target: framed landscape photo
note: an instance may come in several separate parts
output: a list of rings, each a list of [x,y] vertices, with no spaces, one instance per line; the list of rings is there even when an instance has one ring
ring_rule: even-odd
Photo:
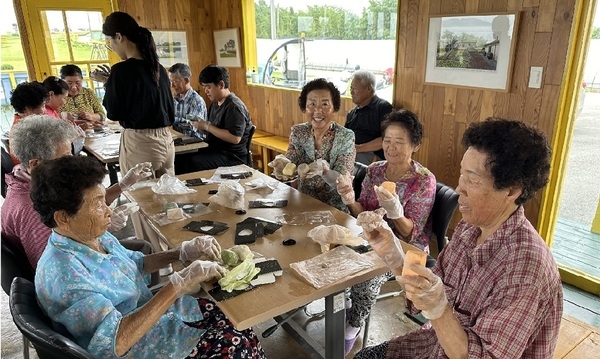
[[[214,39],[216,55],[216,61],[218,65],[226,67],[241,67],[241,52],[238,28],[233,28],[214,31]]]
[[[427,48],[427,57],[425,73],[425,83],[434,84],[508,91],[512,72],[513,57],[516,40],[516,30],[518,26],[518,13],[489,14],[460,16],[448,16],[430,17]]]

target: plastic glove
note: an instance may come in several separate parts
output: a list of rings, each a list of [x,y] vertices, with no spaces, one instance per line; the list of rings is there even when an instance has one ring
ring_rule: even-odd
[[[128,171],[123,177],[119,183],[122,191],[127,190],[131,186],[140,180],[153,176],[152,164],[149,162],[142,162],[144,163],[139,163]]]
[[[192,293],[197,291],[199,287],[199,283],[215,278],[220,279],[226,274],[226,269],[215,262],[195,260],[187,267],[170,275],[169,279],[173,286],[178,296],[178,297],[184,294]]]
[[[404,287],[406,294],[406,298],[410,300],[416,308],[421,310],[423,315],[428,319],[433,320],[437,319],[442,316],[448,304],[444,286],[442,280],[432,272],[429,268],[407,263],[408,268],[419,274],[418,276],[396,276],[396,280]]]
[[[106,65],[99,65],[99,68],[96,69],[90,73],[89,77],[94,80],[99,82],[106,83],[110,75],[111,71],[111,70],[110,66]]]
[[[111,218],[111,225],[109,229],[112,233],[113,232],[123,229],[126,225],[129,215],[138,211],[140,207],[134,202],[130,202],[132,203],[127,203],[117,207],[114,209]]]
[[[188,241],[184,241],[181,246],[179,259],[183,262],[194,260],[204,257],[205,259],[214,260],[220,258],[221,248],[219,244],[213,236],[207,235],[202,236],[198,236]]]
[[[341,197],[342,200],[345,205],[349,205],[355,203],[355,193],[353,187],[353,182],[354,176],[351,176],[349,172],[345,172],[337,177],[336,182],[336,188],[338,193]]]
[[[360,213],[357,219],[357,224],[363,226],[363,236],[368,241],[372,248],[391,270],[396,275],[401,275],[404,262],[404,252],[399,240],[393,233],[389,226],[382,218],[380,213],[374,212],[366,211]],[[373,226],[373,220],[377,220],[379,217],[379,227]]]
[[[286,165],[291,162],[288,158],[281,154],[279,154],[270,162],[268,164],[269,167],[273,168],[273,174],[277,179],[282,180],[286,180],[288,176],[284,176],[282,172]]]
[[[381,207],[385,209],[387,213],[387,217],[390,219],[396,219],[404,217],[404,210],[399,198],[396,193],[393,194],[381,186],[374,186],[375,193]]]
[[[307,168],[303,166],[298,168],[298,175],[302,178],[311,178],[318,175],[322,175],[324,170],[329,170],[329,165],[326,160],[321,159],[317,159],[317,160],[309,164]]]

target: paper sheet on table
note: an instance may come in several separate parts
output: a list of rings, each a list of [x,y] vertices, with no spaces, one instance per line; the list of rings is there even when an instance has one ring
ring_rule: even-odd
[[[370,268],[375,264],[346,246],[339,246],[334,249],[307,260],[289,264],[293,271],[316,288],[319,289],[366,269]]]

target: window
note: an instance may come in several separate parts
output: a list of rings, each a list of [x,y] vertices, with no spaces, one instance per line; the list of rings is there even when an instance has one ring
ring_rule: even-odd
[[[349,85],[353,72],[359,69],[371,71],[377,77],[377,94],[391,102],[393,91],[393,70],[395,61],[397,13],[398,4],[396,0],[309,0],[305,1],[287,0],[255,0],[254,5],[256,24],[256,48],[258,69],[248,69],[249,72],[258,71],[258,82],[267,85],[295,88],[300,88],[308,81],[314,78],[323,77],[334,83],[343,95],[349,95]]]

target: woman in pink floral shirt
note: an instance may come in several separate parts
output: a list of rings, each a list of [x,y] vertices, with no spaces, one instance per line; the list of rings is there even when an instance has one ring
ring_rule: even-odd
[[[387,212],[385,219],[398,237],[424,250],[429,253],[429,238],[432,233],[430,215],[435,198],[436,184],[435,176],[426,168],[412,159],[412,155],[420,148],[423,134],[423,127],[416,115],[408,110],[401,109],[388,114],[382,124],[383,149],[386,160],[373,163],[368,167],[358,202],[354,201],[355,196],[352,187],[339,183],[338,191],[354,217],[364,211],[370,211],[383,207]],[[346,354],[351,350],[362,325],[376,299],[382,285],[389,277],[385,274],[354,286],[350,290],[352,309],[347,315],[348,319],[346,326]],[[395,194],[379,187],[385,181],[396,182]]]

